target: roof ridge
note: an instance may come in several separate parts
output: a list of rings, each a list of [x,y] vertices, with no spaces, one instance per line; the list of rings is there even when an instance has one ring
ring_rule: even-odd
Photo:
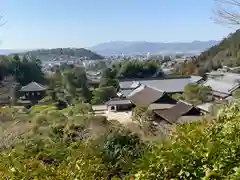
[[[129,93],[128,97],[129,97],[145,89],[146,85],[145,84],[141,84],[140,86],[135,89],[130,93]]]
[[[152,86],[148,85],[145,85],[148,87],[163,93],[165,93],[165,91]]]
[[[131,79],[132,78],[121,79],[120,77],[119,82],[130,81],[135,81],[150,80],[160,80],[175,79],[189,79],[192,77],[189,75],[187,76],[180,76],[166,77],[159,77],[155,78],[157,77],[143,78],[133,78]]]
[[[181,102],[185,104],[189,105],[193,107],[196,107],[194,105],[185,101],[181,100],[180,100],[176,103]]]

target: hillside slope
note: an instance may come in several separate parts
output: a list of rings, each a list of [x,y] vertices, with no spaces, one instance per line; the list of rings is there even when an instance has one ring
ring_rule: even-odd
[[[198,60],[200,64],[204,64],[208,63],[209,64],[213,64],[213,66],[221,66],[225,65],[230,66],[240,66],[240,30],[237,30],[237,31],[231,34],[227,37],[223,39],[220,43],[212,47],[205,51],[204,51],[199,55]]]
[[[77,48],[79,49],[71,48],[57,48],[55,49],[42,49],[30,51],[20,54],[23,55],[27,55],[36,57],[44,61],[49,61],[66,60],[81,59],[79,58],[86,59],[95,60],[99,59],[103,59],[103,57],[102,56],[91,51],[83,48]]]

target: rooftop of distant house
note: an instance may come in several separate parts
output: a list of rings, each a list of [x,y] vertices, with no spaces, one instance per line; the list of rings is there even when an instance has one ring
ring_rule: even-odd
[[[185,77],[180,77],[162,78],[151,78],[145,79],[147,78],[141,79],[130,79],[120,80],[120,87],[121,91],[125,96],[129,95],[132,91],[142,85],[146,85],[152,87],[159,90],[159,91],[163,91],[168,93],[172,93],[183,92],[185,86],[190,83],[195,83],[200,81],[201,79],[202,81],[202,77],[198,76],[187,76]]]
[[[209,73],[207,73],[208,77],[208,78],[203,84],[203,85],[211,87],[212,90],[214,95],[225,98],[231,95],[233,91],[240,87],[240,74],[235,73],[221,72],[217,71],[213,71]]]

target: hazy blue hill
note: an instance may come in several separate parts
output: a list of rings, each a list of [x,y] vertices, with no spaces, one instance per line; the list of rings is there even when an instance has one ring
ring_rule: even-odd
[[[96,45],[90,48],[89,49],[94,51],[102,55],[111,55],[117,53],[115,54],[120,54],[120,53],[132,55],[137,54],[154,53],[152,54],[168,52],[169,53],[173,53],[180,52],[187,53],[191,51],[197,52],[201,52],[205,50],[218,43],[218,41],[211,40],[213,41],[203,41],[183,42],[174,42],[170,43],[156,42],[136,41],[131,42],[129,41],[113,41]]]
[[[0,55],[7,55],[9,54],[20,53],[28,50],[21,50],[7,49],[0,49]]]

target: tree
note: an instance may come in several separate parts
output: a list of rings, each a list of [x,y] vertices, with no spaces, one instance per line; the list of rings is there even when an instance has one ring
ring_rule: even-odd
[[[102,104],[109,100],[111,99],[109,98],[113,98],[116,97],[116,91],[114,87],[112,86],[107,86],[109,87],[104,87],[95,89],[93,92],[92,104]]]
[[[102,75],[100,79],[100,83],[99,85],[100,89],[102,87],[112,86],[116,88],[117,90],[119,87],[119,83],[116,77],[116,70],[110,68],[106,68],[108,69],[104,70]]]
[[[63,73],[63,85],[71,96],[74,97],[76,96],[81,97],[84,102],[89,102],[91,99],[91,93],[88,87],[86,73],[84,68],[80,67],[73,67],[75,68],[70,68],[65,70]]]
[[[210,101],[209,95],[210,95],[211,88],[206,86],[200,85],[193,83],[189,83],[189,84],[185,86],[183,94],[184,101],[185,100],[190,103],[194,104],[198,104]]]
[[[240,24],[240,15],[239,11],[240,5],[240,0],[215,0],[216,4],[216,8],[214,12],[215,16],[214,18],[217,23],[226,24],[232,26],[237,26],[237,28]]]
[[[5,20],[3,23],[3,17],[4,16],[0,15],[0,19],[1,23],[0,22],[0,27],[4,25],[6,22]]]
[[[145,61],[131,60],[122,63],[119,65],[115,65],[116,68],[117,66],[117,76],[121,78],[147,78],[151,77],[156,76],[156,73],[159,77],[163,73],[159,73],[160,65],[158,61],[151,60]]]
[[[178,101],[179,100],[183,99],[183,95],[180,93],[174,93],[176,94],[172,94],[172,98]]]
[[[11,60],[10,64],[9,65],[9,71],[10,71],[12,75],[14,75],[18,83],[19,82],[21,85],[25,85],[33,81],[35,81],[40,83],[44,83],[45,81],[44,73],[42,72],[42,68],[40,63],[34,58],[32,59],[25,56],[22,59],[18,56],[20,55],[15,54]]]
[[[236,89],[233,93],[233,97],[237,99],[239,99],[240,97],[240,89]]]
[[[101,88],[102,87],[112,86],[116,88],[117,90],[119,87],[119,81],[116,79],[105,78],[101,78],[100,81],[99,87]]]

